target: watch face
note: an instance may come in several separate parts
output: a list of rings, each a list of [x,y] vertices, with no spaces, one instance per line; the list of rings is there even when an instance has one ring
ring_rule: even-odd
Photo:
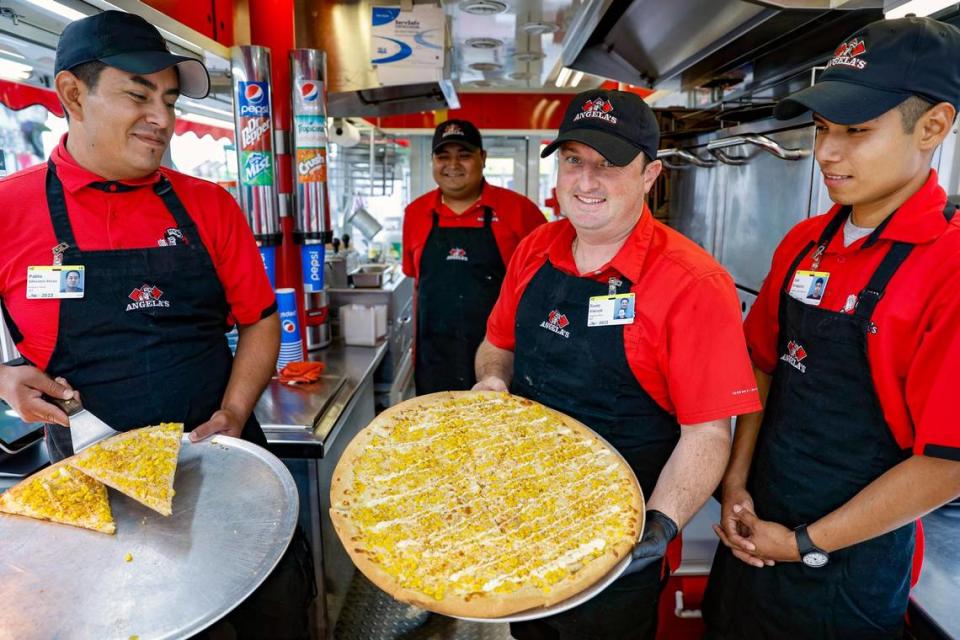
[[[815,568],[823,567],[828,561],[828,556],[824,553],[817,551],[813,551],[804,555],[802,559],[803,563],[807,566]]]

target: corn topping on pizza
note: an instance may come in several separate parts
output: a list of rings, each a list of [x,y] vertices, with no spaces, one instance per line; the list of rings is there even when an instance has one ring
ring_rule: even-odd
[[[159,425],[132,430],[109,438],[91,446],[68,460],[71,466],[138,501],[166,517],[172,513],[172,501],[175,493],[173,485],[183,433],[183,423],[164,423]]]
[[[396,599],[453,616],[493,618],[561,602],[588,587],[610,571],[634,546],[643,527],[643,498],[636,478],[622,457],[580,422],[527,399],[496,392],[442,392],[414,398],[382,413],[350,443],[335,469],[331,492],[331,516],[342,544],[364,574]]]
[[[89,529],[113,535],[115,529],[106,488],[103,484],[68,465],[65,460],[30,476],[0,495],[0,512],[56,522]]]

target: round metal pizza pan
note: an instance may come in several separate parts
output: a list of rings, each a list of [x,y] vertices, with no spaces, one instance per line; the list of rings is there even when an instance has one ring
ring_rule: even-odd
[[[167,518],[110,488],[108,492],[117,529],[114,535],[20,517],[0,515],[0,603],[0,639],[49,638],[181,638],[195,634],[223,617],[253,592],[272,571],[289,544],[297,522],[299,503],[295,481],[280,460],[263,448],[235,438],[219,436],[193,444],[184,435],[174,487],[173,514]]]

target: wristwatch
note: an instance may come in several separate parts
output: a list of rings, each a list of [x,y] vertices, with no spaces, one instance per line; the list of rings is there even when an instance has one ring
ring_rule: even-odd
[[[795,534],[799,552],[803,564],[812,568],[819,568],[825,566],[829,561],[829,554],[815,545],[811,539],[807,531],[807,525],[800,525],[795,530]]]

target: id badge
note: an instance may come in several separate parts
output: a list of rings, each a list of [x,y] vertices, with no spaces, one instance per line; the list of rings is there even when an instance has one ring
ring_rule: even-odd
[[[790,296],[806,304],[813,306],[819,306],[828,283],[830,275],[829,272],[810,271],[798,270],[795,273],[789,292]]]
[[[587,323],[590,327],[633,324],[635,312],[635,293],[624,293],[620,294],[590,297],[589,302]]]
[[[27,287],[26,298],[31,299],[60,299],[83,298],[85,281],[84,266],[80,265],[55,265],[53,266],[29,266],[27,276]]]

